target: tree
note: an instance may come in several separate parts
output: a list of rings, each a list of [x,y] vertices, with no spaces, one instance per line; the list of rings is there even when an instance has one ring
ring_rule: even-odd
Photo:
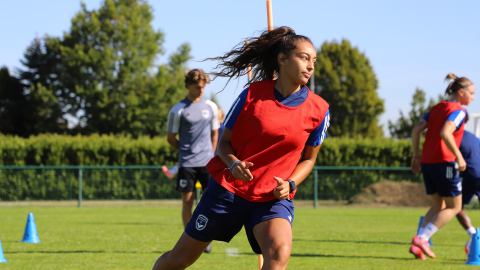
[[[156,57],[163,53],[162,47],[164,36],[161,31],[154,31],[150,23],[153,19],[151,8],[144,0],[106,0],[98,10],[88,11],[83,3],[81,11],[73,18],[70,31],[64,35],[64,40],[57,46],[62,55],[62,64],[65,76],[61,76],[64,91],[69,93],[68,100],[68,112],[80,118],[80,124],[76,129],[82,133],[127,133],[136,137],[140,135],[159,135],[163,133],[160,129],[165,121],[163,109],[169,105],[179,88],[179,74],[183,75],[182,69],[189,58],[190,46],[183,44],[176,53],[171,56],[168,64],[159,67],[155,65]]]
[[[395,124],[391,121],[388,123],[391,136],[395,138],[411,138],[411,133],[413,128],[428,111],[436,104],[445,99],[440,95],[438,98],[438,102],[436,102],[432,99],[430,99],[429,104],[426,104],[425,92],[421,88],[417,88],[413,96],[411,104],[412,108],[408,115],[404,115],[400,109],[400,117]]]
[[[73,17],[70,30],[61,38],[50,37],[36,38],[27,49],[22,63],[25,67],[18,71],[18,76],[11,76],[7,69],[2,69],[0,73],[0,114],[9,117],[0,120],[3,125],[0,130],[4,132],[24,136],[41,133],[81,133],[85,134],[100,133],[131,134],[134,138],[143,135],[164,135],[169,109],[185,95],[186,91],[183,81],[186,64],[190,58],[190,46],[184,43],[169,57],[168,62],[162,65],[155,64],[157,57],[163,54],[163,32],[154,31],[150,24],[153,19],[151,8],[144,0],[105,0],[98,10],[88,11],[85,5],[81,5],[82,10]],[[65,118],[69,114],[78,118],[80,123],[73,129],[69,129]]]
[[[315,70],[315,86],[318,94],[330,104],[330,123],[329,134],[333,136],[366,137],[377,137],[383,134],[381,126],[378,125],[378,117],[384,110],[384,102],[377,96],[378,81],[371,65],[365,54],[360,52],[356,47],[352,48],[350,42],[343,39],[341,43],[333,42],[325,42],[317,53],[317,60]]]
[[[59,48],[62,53],[64,71],[70,75],[65,76],[63,82],[65,90],[72,93],[69,104],[71,105],[69,112],[79,117],[81,125],[77,128],[83,133],[120,133],[124,132],[136,134],[143,127],[142,114],[145,109],[145,103],[150,97],[150,91],[149,82],[151,78],[149,72],[154,66],[155,57],[160,53],[163,40],[163,34],[153,30],[150,24],[153,17],[149,6],[142,1],[126,0],[106,0],[98,10],[87,11],[85,4],[81,4],[82,9],[72,20],[72,25],[69,33],[65,34]]]
[[[63,117],[64,113],[68,108],[68,104],[65,102],[68,97],[68,92],[63,91],[61,83],[62,70],[61,61],[61,55],[55,47],[59,43],[59,39],[46,36],[43,39],[35,38],[24,54],[24,58],[21,62],[25,68],[18,71],[18,79],[23,83],[23,90],[26,100],[23,108],[25,129],[23,136],[36,135],[40,133],[63,133],[68,131],[68,123]]]
[[[166,126],[170,109],[178,102],[184,98],[188,91],[185,86],[184,79],[185,81],[186,63],[191,57],[190,53],[191,49],[189,43],[184,43],[178,48],[176,52],[170,55],[168,63],[162,65],[158,68],[158,72],[155,76],[152,82],[152,88],[156,93],[152,102],[153,109],[148,119],[150,119],[148,133],[150,135],[166,135]]]
[[[0,132],[4,134],[19,135],[23,133],[23,126],[22,107],[24,107],[25,101],[25,97],[22,93],[23,89],[22,85],[18,79],[10,75],[9,71],[5,66],[0,69]]]
[[[12,76],[6,67],[0,69],[0,132],[25,137],[42,133],[62,133],[68,131],[67,122],[63,117],[62,106],[66,106],[63,103],[62,92],[57,79],[56,69],[58,69],[59,59],[48,44],[53,40],[48,37],[44,39],[38,39],[37,37],[27,49],[24,55],[25,59],[20,62],[25,66],[23,70],[18,70],[18,76]]]

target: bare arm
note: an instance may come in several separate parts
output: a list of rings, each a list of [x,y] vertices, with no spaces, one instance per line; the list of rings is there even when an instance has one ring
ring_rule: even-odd
[[[314,166],[321,145],[315,146],[310,146],[306,145],[303,152],[303,155],[292,174],[288,179],[293,180],[296,186],[302,183],[305,178],[310,174]],[[290,191],[290,187],[289,182],[282,179],[278,177],[274,177],[278,185],[275,189],[274,194],[278,199],[288,199]]]
[[[456,157],[459,168],[460,171],[464,171],[466,168],[466,163],[460,151],[455,142],[455,140],[453,134],[456,130],[456,126],[454,122],[449,120],[447,121],[446,121],[440,133],[441,138],[442,138],[446,145],[449,149]]]
[[[419,148],[420,134],[427,128],[428,124],[424,119],[421,119],[417,125],[413,128],[411,136],[412,138],[412,147],[413,155],[411,163],[411,169],[414,174],[418,174],[420,171],[420,155]]]
[[[175,133],[167,132],[167,140],[170,145],[175,149],[178,151],[179,149],[179,142],[176,137],[177,133]]]

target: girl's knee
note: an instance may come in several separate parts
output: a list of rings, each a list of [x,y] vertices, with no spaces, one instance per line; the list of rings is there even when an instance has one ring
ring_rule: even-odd
[[[273,246],[270,250],[269,253],[269,259],[274,262],[281,265],[286,265],[288,264],[291,253],[291,245],[287,243],[283,244],[281,244]]]

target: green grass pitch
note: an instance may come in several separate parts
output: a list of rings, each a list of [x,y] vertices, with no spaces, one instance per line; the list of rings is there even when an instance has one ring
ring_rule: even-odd
[[[155,261],[162,253],[171,249],[182,232],[179,207],[85,207],[80,209],[72,207],[0,207],[0,237],[7,263],[0,264],[1,269],[151,269]],[[469,238],[455,219],[437,233],[432,239],[434,245],[432,249],[438,258],[425,261],[416,260],[408,253],[409,243],[416,231],[419,218],[427,209],[398,208],[322,207],[316,210],[308,207],[298,207],[295,212],[293,249],[288,269],[467,269],[474,266],[463,265],[467,258],[464,252],[464,245]],[[258,259],[249,246],[243,230],[230,243],[214,242],[212,253],[203,255],[190,269],[258,269]],[[28,212],[33,212],[40,238],[42,242],[38,244],[21,243]],[[468,210],[474,224],[480,227],[480,210]]]

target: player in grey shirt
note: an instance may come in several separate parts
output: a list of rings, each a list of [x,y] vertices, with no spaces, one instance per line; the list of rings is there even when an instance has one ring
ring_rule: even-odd
[[[179,167],[204,167],[213,156],[214,149],[217,145],[212,143],[213,137],[218,135],[216,132],[220,126],[218,119],[218,109],[215,103],[207,99],[200,98],[195,102],[192,101],[187,97],[178,103],[170,110],[167,131],[168,133],[179,134],[178,148],[179,152]]]
[[[187,97],[175,105],[170,111],[167,126],[167,139],[170,145],[179,151],[179,168],[177,176],[176,190],[182,192],[182,220],[185,227],[192,217],[192,211],[194,199],[194,193],[196,181],[199,180],[204,191],[207,187],[210,176],[206,167],[206,165],[213,156],[217,144],[218,132],[220,125],[218,119],[218,107],[212,101],[202,98],[205,89],[205,85],[210,82],[209,76],[202,70],[198,69],[193,69],[188,72],[185,77],[185,84],[188,91]]]

